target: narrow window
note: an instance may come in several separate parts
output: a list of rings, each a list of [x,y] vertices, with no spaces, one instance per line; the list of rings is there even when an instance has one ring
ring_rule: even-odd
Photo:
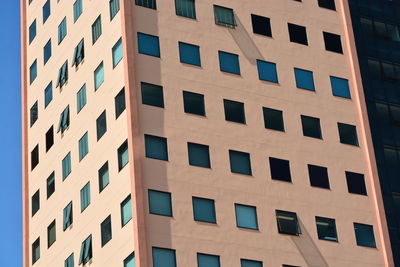
[[[97,40],[98,40],[102,33],[101,19],[101,15],[100,14],[92,25],[92,43],[95,44]]]
[[[285,130],[284,128],[283,111],[264,107],[263,106],[264,125],[266,129],[270,129],[279,131],[283,131]]]
[[[59,123],[57,132],[61,132],[62,133],[66,130],[68,129],[70,121],[69,111],[69,107],[68,105],[60,115]]]
[[[61,89],[63,85],[67,83],[68,79],[68,61],[65,61],[65,62],[61,67],[59,70],[57,78],[57,81],[56,88],[60,86],[60,90]]]
[[[31,198],[31,209],[32,217],[39,211],[40,207],[40,192],[38,189],[33,196]]]
[[[101,224],[101,243],[102,247],[108,243],[112,238],[112,230],[111,215],[109,215]]]
[[[149,189],[148,191],[149,209],[150,214],[153,214],[167,216],[172,217],[172,210],[171,193],[167,192],[158,191]]]
[[[160,52],[159,37],[157,36],[142,33],[138,32],[137,34],[138,42],[138,52],[141,54],[148,55],[156,57],[160,57]]]
[[[184,111],[186,113],[194,114],[196,115],[205,116],[205,110],[204,95],[196,93],[185,91],[183,91]]]
[[[42,8],[43,20],[43,25],[46,22],[50,15],[51,9],[50,0],[47,0],[43,6]]]
[[[29,27],[29,44],[33,41],[36,36],[36,18],[31,24]]]
[[[163,137],[160,137],[146,134],[144,137],[145,137],[145,154],[147,158],[151,158],[155,159],[168,161],[168,154],[167,139]]]
[[[48,226],[47,230],[47,234],[48,248],[50,248],[52,244],[56,241],[56,222],[55,220]]]
[[[152,9],[157,9],[156,4],[156,0],[135,0],[135,4],[139,6],[140,6]]]
[[[318,118],[302,115],[301,114],[301,119],[303,134],[305,136],[320,139],[322,139],[322,135],[320,123],[320,119]]]
[[[194,220],[204,222],[212,223],[216,223],[216,222],[215,201],[211,199],[208,199],[196,197],[192,197],[193,210],[194,216]]]
[[[36,145],[34,149],[31,152],[31,170],[35,169],[35,168],[39,163],[39,145]]]
[[[313,72],[307,70],[296,68],[294,68],[295,77],[296,83],[296,87],[302,89],[313,91],[315,91],[315,88],[313,76]]]
[[[34,242],[32,245],[32,264],[36,263],[40,258],[40,237],[38,237]]]
[[[44,91],[44,98],[45,108],[49,105],[53,98],[52,82],[50,82],[47,86]]]
[[[44,64],[48,63],[47,62],[50,58],[52,54],[51,39],[49,39],[49,40],[46,44],[43,49],[44,53]]]
[[[128,164],[129,160],[128,148],[128,144],[127,140],[118,148],[117,152],[118,158],[118,163],[119,171],[120,171]]]
[[[74,253],[73,253],[65,260],[64,265],[64,267],[74,267]]]
[[[220,257],[216,255],[205,254],[201,253],[197,253],[197,260],[198,266],[196,267],[220,267]]]
[[[245,116],[244,104],[240,102],[225,99],[223,100],[224,104],[225,120],[228,121],[245,124],[246,123]]]
[[[222,51],[218,51],[220,68],[221,71],[224,72],[240,75],[240,69],[239,60],[239,56],[235,54]]]
[[[241,264],[241,267],[263,267],[263,265],[261,261],[250,260],[246,259],[242,259],[240,260]]]
[[[354,227],[356,239],[356,242],[358,246],[362,246],[367,247],[376,248],[376,244],[374,234],[373,226],[371,225],[356,223],[354,223]]]
[[[58,44],[60,44],[63,40],[67,34],[67,28],[66,17],[64,17],[64,18],[61,22],[58,27]]]
[[[281,159],[270,157],[269,159],[271,178],[274,180],[278,180],[287,182],[291,182],[291,177],[290,164],[288,160]]]
[[[68,153],[64,158],[62,161],[62,177],[64,181],[67,177],[68,177],[71,172],[71,154],[69,151]]]
[[[340,140],[341,143],[355,146],[359,146],[357,134],[356,126],[342,123],[338,123],[338,128],[339,132]]]
[[[86,104],[87,100],[86,99],[86,84],[84,84],[77,93],[77,112],[79,113]]]
[[[122,59],[123,58],[123,54],[122,39],[120,38],[113,47],[112,50],[113,68],[115,68]]]
[[[334,52],[338,53],[343,54],[343,51],[341,41],[341,36],[336,34],[325,32],[323,32],[323,34],[325,45],[325,49],[328,51]]]
[[[32,127],[37,120],[38,118],[38,101],[36,101],[30,109],[30,126]]]
[[[157,107],[164,108],[164,106],[163,87],[158,85],[142,82],[141,83],[142,104],[153,106]]]
[[[125,99],[125,92],[124,87],[115,97],[114,101],[115,103],[115,109],[116,119],[120,116],[125,109],[126,108]]]
[[[109,183],[109,169],[108,162],[105,162],[102,167],[98,170],[99,188],[99,192],[102,192]]]
[[[346,171],[345,173],[346,177],[347,185],[349,194],[350,193],[362,195],[367,195],[367,191],[365,183],[364,175],[363,174]]]
[[[199,46],[182,42],[179,42],[179,48],[180,62],[188,64],[197,66],[201,66],[200,51],[200,50]]]
[[[119,0],[110,0],[109,2],[110,16],[110,20],[112,20],[116,15],[119,12],[120,8],[120,4]]]
[[[46,152],[48,152],[53,145],[54,143],[54,131],[53,124],[48,131],[46,133],[45,138],[46,148]]]
[[[132,218],[132,209],[131,196],[129,195],[121,204],[121,221],[122,227],[126,225]]]
[[[334,219],[326,218],[317,216],[316,218],[316,222],[318,237],[320,240],[324,240],[338,242],[338,240],[336,228],[336,224]]]
[[[308,45],[306,27],[290,23],[288,23],[288,28],[289,32],[290,42],[292,42],[304,45]]]
[[[106,113],[105,109],[101,114],[96,120],[96,126],[97,140],[101,140],[99,139],[106,133],[107,129]]]
[[[88,262],[89,262],[92,257],[92,236],[90,235],[89,237],[82,242],[80,254],[79,261],[78,265],[82,264],[84,265]]]
[[[239,204],[235,204],[236,221],[237,227],[241,228],[245,228],[249,229],[258,230],[258,223],[257,216],[256,207],[252,206]]]
[[[35,58],[35,60],[30,67],[30,84],[32,84],[35,80],[37,77],[37,61]]]
[[[335,4],[335,0],[318,0],[318,3],[319,7],[325,8],[333,10],[336,10]]]
[[[332,91],[333,95],[336,96],[350,99],[351,98],[349,84],[347,79],[340,78],[332,76],[330,76],[330,79]]]
[[[238,25],[236,23],[234,14],[233,9],[220,6],[214,5],[214,10],[215,22],[217,25],[224,26],[230,28],[234,28]]]
[[[249,153],[231,150],[229,150],[230,168],[232,173],[235,173],[247,175],[252,175],[251,163],[250,159],[250,155]]]
[[[259,77],[260,80],[267,81],[275,83],[279,83],[278,78],[276,64],[271,62],[261,61],[263,60],[257,60],[257,65]]]
[[[195,166],[207,168],[211,168],[210,158],[209,151],[209,146],[200,144],[192,143],[188,142],[188,152],[189,164],[193,166]]]
[[[270,22],[270,18],[257,15],[253,14],[251,14],[252,25],[253,29],[253,33],[263,35],[265,36],[272,37],[272,34]]]
[[[68,227],[72,225],[73,221],[73,205],[71,201],[63,210],[63,230],[65,231]]]
[[[72,60],[72,66],[73,66],[77,67],[83,60],[85,55],[84,46],[84,39],[82,39],[75,48]]]
[[[195,0],[175,0],[176,15],[185,17],[193,19],[196,19]]]
[[[76,22],[82,13],[83,12],[82,1],[83,0],[76,0],[74,4],[73,3],[74,17],[74,22]]]
[[[326,167],[324,167],[313,165],[308,164],[308,169],[310,182],[311,186],[316,187],[328,189],[330,189],[329,177],[328,176],[328,171]]]
[[[134,253],[132,253],[126,258],[125,258],[124,262],[122,263],[124,263],[124,267],[135,267],[135,257]]]
[[[104,80],[104,65],[102,61],[96,69],[95,68],[94,75],[94,82],[95,90],[96,90],[103,84]]]
[[[54,170],[47,179],[46,182],[47,195],[47,199],[49,199],[51,195],[55,192],[55,175]]]
[[[298,222],[297,214],[292,212],[277,210],[276,211],[276,215],[278,227],[278,232],[284,234],[294,235],[298,235],[301,234],[300,226]]]
[[[81,212],[82,212],[89,206],[91,201],[90,192],[90,182],[88,182],[80,191],[81,208]]]
[[[170,249],[153,247],[152,249],[153,267],[176,267],[176,257],[175,250]]]
[[[88,132],[86,132],[80,139],[78,143],[79,143],[79,159],[80,161],[87,155],[89,151],[88,140]]]

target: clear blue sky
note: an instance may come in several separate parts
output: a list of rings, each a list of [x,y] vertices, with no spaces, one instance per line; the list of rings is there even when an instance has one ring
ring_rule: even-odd
[[[0,90],[1,94],[0,103],[0,123],[1,127],[0,136],[1,143],[0,156],[0,167],[1,171],[0,178],[1,183],[0,190],[0,265],[2,267],[18,267],[22,266],[21,217],[21,156],[21,131],[20,84],[20,43],[19,0],[10,0],[3,3],[3,8],[8,9],[0,17],[0,56],[1,60],[0,65]]]

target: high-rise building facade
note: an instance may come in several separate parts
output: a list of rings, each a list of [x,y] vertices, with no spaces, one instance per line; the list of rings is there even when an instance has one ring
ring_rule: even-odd
[[[370,125],[362,80],[348,0],[241,0],[21,0],[22,53],[24,266],[220,267],[294,267],[298,266],[339,267],[394,267],[392,248],[396,248],[390,240],[391,218],[385,216],[385,195],[381,191],[381,183]]]

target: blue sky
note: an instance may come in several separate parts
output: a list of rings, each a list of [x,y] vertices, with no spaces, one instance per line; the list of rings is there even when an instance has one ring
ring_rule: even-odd
[[[0,209],[1,213],[0,220],[0,266],[18,267],[22,266],[21,219],[21,135],[20,82],[20,44],[19,0],[6,1],[6,7],[7,11],[0,16],[0,34],[2,40],[0,40],[0,58],[2,59],[0,65],[0,89],[1,95],[0,102],[0,124],[3,128],[0,132],[1,147],[0,152],[0,169],[2,170],[0,176],[1,183],[0,190]]]

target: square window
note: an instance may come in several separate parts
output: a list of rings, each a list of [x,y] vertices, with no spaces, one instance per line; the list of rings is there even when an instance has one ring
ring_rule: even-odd
[[[48,248],[50,248],[52,244],[56,241],[56,222],[55,220],[48,226],[47,230],[47,234]]]
[[[145,135],[145,153],[147,158],[151,158],[156,159],[168,161],[168,156],[167,139],[163,137],[161,137],[150,135]]]
[[[253,29],[253,33],[262,35],[272,37],[272,34],[270,22],[270,18],[257,15],[253,14],[251,14],[252,24]]]
[[[123,57],[123,52],[122,39],[120,38],[115,45],[114,45],[112,49],[113,67],[115,68],[122,59]]]
[[[32,84],[35,80],[37,77],[37,61],[35,58],[35,60],[30,67],[30,84]]]
[[[64,18],[61,22],[58,27],[58,44],[60,44],[63,40],[67,34],[67,28],[66,17],[64,17]]]
[[[257,60],[257,64],[259,79],[265,81],[267,81],[275,83],[279,83],[278,78],[276,64],[271,62],[261,61],[263,60]]]
[[[188,152],[189,164],[193,166],[195,166],[207,168],[211,168],[210,158],[209,151],[209,146],[200,144],[192,143],[188,142]]]
[[[215,23],[218,25],[227,27],[231,28],[235,28],[237,26],[236,23],[234,14],[233,9],[220,6],[214,5],[214,9]]]
[[[184,111],[186,113],[194,114],[196,115],[205,116],[205,110],[204,95],[196,93],[185,91],[183,91]]]
[[[53,145],[54,143],[54,130],[52,125],[49,130],[46,133],[45,138],[46,152],[48,152]]]
[[[79,113],[86,104],[86,85],[85,83],[77,93],[77,112]]]
[[[155,9],[155,10],[157,9],[156,4],[156,0],[135,0],[135,4],[139,6],[146,7],[146,8]]]
[[[101,15],[100,14],[92,25],[92,43],[95,44],[96,42],[102,34],[101,17]]]
[[[239,204],[235,204],[236,221],[237,227],[241,228],[245,228],[249,229],[258,230],[258,224],[256,207],[252,206]]]
[[[294,68],[295,77],[296,83],[296,87],[302,89],[313,91],[315,91],[315,88],[313,76],[313,72],[312,71],[304,70],[305,69]]]
[[[125,99],[125,92],[124,87],[115,97],[114,101],[115,103],[115,109],[116,119],[120,116],[125,109],[126,108]]]
[[[82,13],[83,12],[82,1],[83,0],[76,0],[74,4],[73,3],[74,17],[74,22],[76,22]]]
[[[82,212],[89,206],[91,201],[90,192],[90,182],[88,182],[80,191],[81,208],[81,212]]]
[[[308,164],[308,169],[310,182],[311,186],[316,187],[330,189],[329,177],[328,176],[328,171],[326,167],[324,167],[313,165]]]
[[[186,43],[182,42],[179,42],[179,48],[180,62],[188,64],[197,66],[201,66],[200,51],[199,46]]]
[[[141,83],[142,104],[153,106],[157,107],[164,108],[163,87],[158,85],[142,82]]]
[[[137,34],[138,42],[138,52],[141,54],[148,55],[156,57],[160,57],[160,52],[159,37],[157,36],[142,33],[138,32]]]
[[[318,237],[320,240],[324,240],[338,242],[338,240],[336,228],[336,224],[334,219],[326,218],[317,216],[316,218],[316,222]]]
[[[39,163],[39,145],[36,145],[34,149],[31,152],[31,170],[33,170]]]
[[[325,8],[333,10],[336,10],[335,4],[335,0],[318,0],[318,3],[319,7]]]
[[[349,84],[347,79],[340,78],[332,76],[330,76],[330,78],[332,90],[333,95],[345,98],[351,99]]]
[[[241,260],[241,267],[262,267],[263,265],[261,261],[257,261],[245,259],[241,259],[240,262]]]
[[[195,0],[175,0],[176,15],[185,17],[193,19],[196,19]]]
[[[71,172],[71,154],[69,151],[68,153],[64,158],[62,161],[62,176],[63,180],[65,180]]]
[[[104,80],[104,65],[102,61],[99,66],[98,66],[94,72],[94,80],[95,90],[96,90],[103,84]]]
[[[274,180],[279,180],[287,182],[291,182],[290,164],[288,160],[286,160],[275,158],[270,157],[269,159],[271,178]]]
[[[51,38],[46,44],[44,47],[44,64],[48,63],[47,62],[50,58],[52,54],[51,42]]]
[[[167,192],[158,191],[149,189],[148,191],[149,205],[149,212],[152,214],[167,216],[172,217],[172,208],[171,197],[171,193]]]
[[[104,110],[101,114],[96,120],[96,126],[97,140],[101,140],[99,139],[106,133],[107,129],[106,111]]]
[[[120,8],[120,4],[119,0],[111,0],[109,1],[110,15],[110,20],[112,20],[116,15],[119,12]]]
[[[74,267],[74,255],[73,253],[65,260],[64,265],[64,267]]]
[[[283,112],[280,110],[273,109],[264,107],[263,108],[264,125],[266,129],[270,129],[279,131],[283,131],[285,130],[284,127]]]
[[[308,45],[306,27],[290,23],[288,23],[288,28],[289,32],[290,42],[292,42],[304,45]]]
[[[83,241],[81,247],[80,255],[79,260],[79,265],[82,264],[84,265],[89,262],[92,257],[92,237],[91,235]]]
[[[250,154],[249,153],[231,150],[229,150],[230,166],[232,174],[233,173],[235,173],[247,175],[252,175],[250,156]]]
[[[134,253],[131,253],[124,261],[124,267],[135,267],[135,257]]]
[[[88,132],[86,132],[81,138],[79,141],[79,160],[81,161],[88,153],[89,152],[88,147]]]
[[[348,190],[349,193],[364,195],[366,196],[367,195],[367,191],[365,183],[364,175],[363,174],[346,171],[345,174],[346,174],[346,178]]]
[[[40,207],[40,192],[38,189],[33,196],[31,198],[31,211],[32,217],[39,211]]]
[[[45,23],[50,15],[51,9],[50,0],[47,0],[45,4],[44,4],[42,8],[43,18],[43,24]]]
[[[126,225],[132,218],[132,206],[131,197],[130,195],[120,204],[121,208],[121,219],[122,227]]]
[[[33,41],[36,36],[36,18],[31,24],[29,27],[29,44]]]
[[[342,123],[338,123],[338,128],[339,132],[340,140],[341,143],[355,146],[359,146],[357,134],[356,126]]]
[[[240,68],[239,61],[239,57],[238,55],[222,51],[218,51],[219,57],[220,70],[223,72],[225,72],[240,75]]]
[[[36,101],[30,109],[30,126],[32,127],[37,120],[38,118],[38,101]]]
[[[73,205],[71,201],[63,210],[63,230],[65,231],[68,227],[72,225],[73,221]]]
[[[82,39],[75,48],[74,51],[72,62],[72,66],[74,66],[76,67],[83,61],[84,57],[84,39]]]
[[[212,223],[216,223],[216,222],[215,201],[211,199],[200,198],[196,197],[192,197],[193,207],[194,216],[194,220],[204,222]]]
[[[51,175],[47,178],[46,183],[47,195],[47,199],[49,199],[51,195],[55,192],[55,175],[54,170]]]
[[[110,214],[101,224],[101,243],[102,247],[109,242],[112,238],[112,229],[111,216]]]
[[[197,253],[197,260],[198,266],[196,267],[220,267],[220,257],[216,255],[205,254],[201,253]]]
[[[309,137],[320,139],[322,139],[322,135],[320,123],[320,119],[318,118],[302,115],[301,114],[301,119],[302,125],[303,135]]]
[[[299,225],[297,215],[296,213],[286,211],[276,210],[276,214],[278,227],[278,232],[280,233],[293,235],[297,235],[301,234],[300,226]]]
[[[325,32],[323,32],[323,34],[325,45],[325,49],[328,51],[334,52],[338,53],[343,54],[343,51],[341,41],[341,36],[336,34]]]
[[[354,227],[356,239],[356,242],[358,246],[363,246],[367,247],[376,248],[376,244],[374,234],[373,226],[371,225],[356,223],[354,223]]]
[[[40,258],[40,237],[35,240],[35,241],[32,245],[32,264],[36,263]]]
[[[246,123],[245,117],[244,104],[240,102],[224,99],[223,102],[224,102],[225,120],[244,124]]]
[[[105,162],[102,167],[98,170],[99,188],[99,192],[102,192],[109,183],[109,171],[108,162]]]
[[[176,259],[175,250],[170,249],[153,247],[152,249],[153,267],[176,267]]]
[[[47,86],[44,91],[44,96],[45,108],[47,107],[52,100],[53,99],[52,82],[50,82]]]
[[[118,148],[117,152],[118,158],[118,168],[120,172],[127,164],[128,164],[129,160],[128,143],[127,140]]]

